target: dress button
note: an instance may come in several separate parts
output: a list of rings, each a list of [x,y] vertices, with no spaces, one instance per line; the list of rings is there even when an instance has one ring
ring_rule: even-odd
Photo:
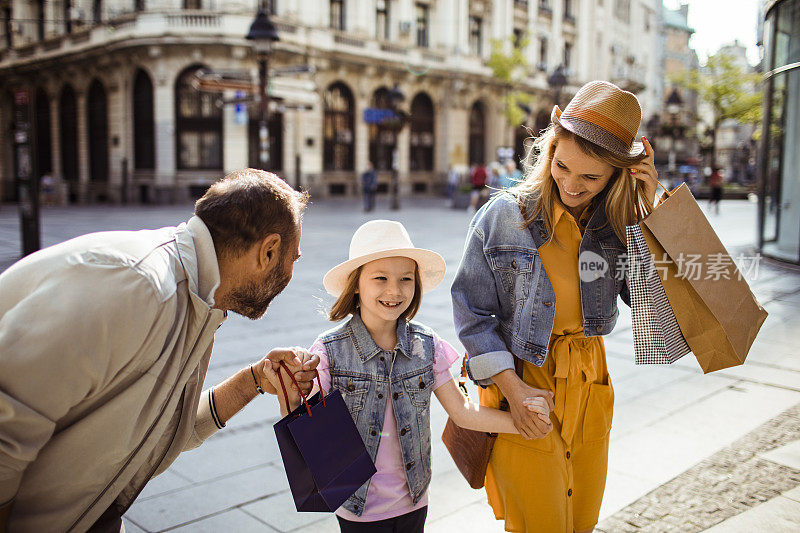
[[[599,325],[597,327],[596,325],[596,330],[599,334],[600,333],[603,331],[603,327]]]
[[[573,493],[572,489],[569,489],[568,492],[568,496],[570,496],[571,497]]]
[[[408,430],[407,428],[403,428],[400,432],[400,435],[403,436],[406,434],[407,434]]]
[[[385,357],[384,356],[380,356],[379,359],[381,361],[385,361]]]
[[[516,259],[512,259],[511,265],[513,269],[515,269],[517,268],[517,264]]]
[[[420,381],[419,386],[420,389],[424,389],[425,387],[425,385],[424,381]]]
[[[396,392],[393,395],[393,399],[397,400],[399,398],[400,394]]]
[[[372,436],[376,436],[377,434],[378,433],[374,430],[372,430],[371,433]]]
[[[382,393],[378,393],[378,396],[377,394],[378,399],[382,399],[383,398],[383,394]]]
[[[356,389],[355,388],[354,385],[351,384],[347,386],[347,391],[352,392]]]
[[[406,470],[410,470],[413,467],[414,463],[413,461],[406,464]]]
[[[569,458],[570,460],[571,454],[568,450],[566,453],[566,457],[568,460]]]

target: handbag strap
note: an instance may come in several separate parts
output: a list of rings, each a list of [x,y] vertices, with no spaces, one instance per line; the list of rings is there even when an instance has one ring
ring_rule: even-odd
[[[281,387],[287,406],[289,404],[287,391],[279,369],[284,369],[296,387],[301,397],[301,400],[310,418],[312,415],[310,405],[308,402],[307,396],[304,394],[295,377],[289,370],[284,360],[279,362],[280,366],[278,370],[278,376]],[[324,407],[325,405],[325,395],[321,385],[321,381],[318,370],[315,370],[316,377],[319,385],[320,395]]]

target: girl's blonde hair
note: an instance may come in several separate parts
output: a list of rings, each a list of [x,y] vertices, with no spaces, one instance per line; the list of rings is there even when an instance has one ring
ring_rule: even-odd
[[[524,179],[510,189],[516,197],[525,219],[524,227],[528,227],[541,213],[548,237],[552,237],[554,209],[556,202],[560,202],[559,192],[551,173],[551,166],[555,149],[560,139],[571,138],[575,140],[582,152],[615,168],[603,194],[606,194],[605,211],[607,219],[622,242],[626,242],[625,227],[641,220],[654,209],[651,203],[645,196],[644,184],[640,180],[632,178],[629,167],[636,164],[645,158],[644,154],[634,158],[623,158],[572,133],[558,124],[551,123],[534,141],[530,147],[523,162]]]
[[[339,321],[345,319],[350,315],[358,312],[359,305],[358,286],[361,273],[363,269],[363,265],[355,269],[348,277],[347,283],[344,289],[332,306],[328,314],[329,321]],[[414,295],[409,306],[400,316],[397,320],[403,320],[410,321],[418,311],[421,303],[422,291],[419,268],[415,261],[414,291]]]

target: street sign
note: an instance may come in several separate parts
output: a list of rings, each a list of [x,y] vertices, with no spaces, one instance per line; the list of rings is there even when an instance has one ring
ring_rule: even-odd
[[[400,119],[399,115],[390,109],[378,108],[366,108],[363,113],[364,121],[369,124],[381,124]]]

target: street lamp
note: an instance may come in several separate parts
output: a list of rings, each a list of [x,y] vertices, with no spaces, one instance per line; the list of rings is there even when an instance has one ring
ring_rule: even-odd
[[[669,172],[674,175],[676,166],[676,145],[677,137],[681,132],[682,128],[679,122],[681,109],[683,102],[677,89],[673,89],[666,102],[666,110],[670,118],[669,122],[669,126],[671,141],[669,156]]]
[[[390,209],[397,210],[400,208],[399,201],[399,169],[398,146],[398,136],[408,120],[408,114],[400,108],[406,98],[399,88],[397,84],[388,92],[388,104],[390,109],[393,113],[394,117],[387,125],[394,131],[395,141],[392,157],[392,169],[390,187]]]
[[[262,6],[259,10],[255,19],[251,25],[246,39],[253,41],[253,47],[256,53],[259,66],[259,99],[260,103],[259,126],[259,136],[260,146],[259,159],[262,169],[266,170],[269,163],[270,153],[269,136],[268,127],[269,99],[267,90],[269,73],[268,62],[273,49],[273,43],[280,39],[275,27],[270,20],[267,12]]]
[[[553,92],[555,103],[559,104],[562,89],[569,83],[566,74],[566,70],[563,64],[559,64],[554,71],[548,78],[548,85]]]

